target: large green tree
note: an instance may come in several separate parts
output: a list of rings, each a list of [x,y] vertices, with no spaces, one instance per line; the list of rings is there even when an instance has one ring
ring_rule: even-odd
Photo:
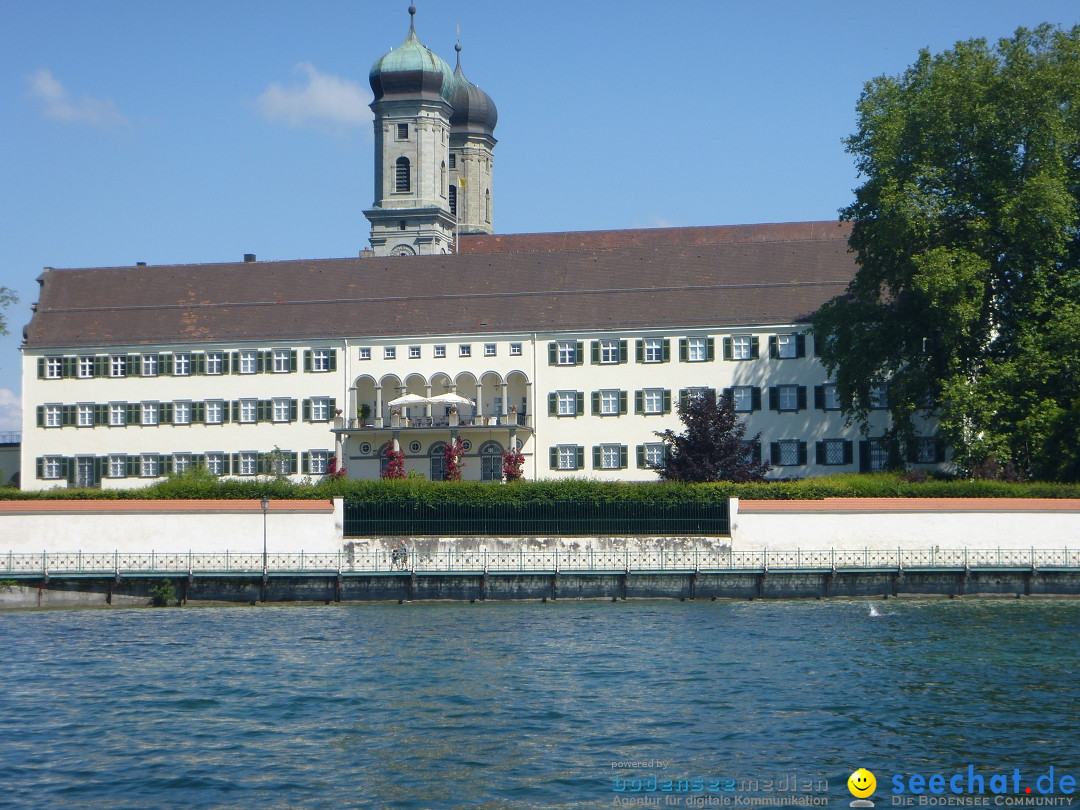
[[[3,310],[11,304],[18,302],[18,297],[16,293],[6,286],[0,286],[0,336],[8,335],[8,328],[7,319]]]
[[[850,242],[859,267],[846,295],[825,305],[812,321],[824,364],[836,381],[849,417],[866,424],[873,386],[887,384],[892,426],[887,436],[896,462],[933,414],[961,469],[970,472],[990,462],[1015,469],[1021,476],[1077,480],[1080,470],[1076,459],[1080,413],[1080,26],[1066,30],[1046,25],[989,45],[976,38],[939,55],[925,51],[902,76],[877,78],[867,84],[858,104],[858,131],[845,142],[864,181],[840,216],[854,224]]]

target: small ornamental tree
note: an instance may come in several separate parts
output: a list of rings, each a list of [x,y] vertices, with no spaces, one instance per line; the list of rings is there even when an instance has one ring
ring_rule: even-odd
[[[380,478],[385,479],[402,479],[406,478],[404,452],[399,449],[395,450],[393,444],[389,444],[384,454],[387,460],[387,464],[380,474]]]
[[[345,466],[338,467],[338,462],[336,456],[333,456],[328,459],[326,467],[326,478],[332,480],[343,478],[346,474],[347,470]]]
[[[450,481],[458,481],[462,480],[462,472],[466,464],[462,459],[465,452],[461,439],[457,439],[452,442],[447,444],[444,452],[445,456],[445,480]]]
[[[680,404],[678,414],[686,428],[685,432],[677,434],[671,429],[655,434],[665,442],[664,462],[656,468],[661,480],[692,483],[722,481],[747,482],[762,481],[769,468],[768,462],[761,462],[752,447],[759,444],[760,433],[748,442],[745,438],[746,424],[738,419],[732,400],[723,396],[718,400],[711,390],[702,395],[690,398],[685,407]]]
[[[524,456],[517,447],[512,447],[504,452],[502,458],[502,465],[504,480],[508,482],[523,480],[523,472]]]

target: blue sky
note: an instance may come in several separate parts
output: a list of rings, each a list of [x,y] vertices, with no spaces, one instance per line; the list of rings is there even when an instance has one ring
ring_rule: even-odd
[[[365,247],[369,228],[361,210],[372,203],[372,141],[367,74],[374,60],[403,41],[408,31],[408,3],[397,0],[152,0],[0,0],[0,280],[22,299],[6,311],[11,334],[0,340],[0,430],[18,428],[19,344],[41,268],[235,261],[248,251],[265,260],[349,256]],[[867,79],[901,73],[924,47],[938,53],[962,38],[1008,36],[1019,26],[1080,23],[1076,0],[905,0],[901,2],[771,2],[603,0],[417,0],[417,32],[422,42],[452,64],[459,26],[465,74],[493,97],[499,109],[494,188],[495,229],[503,233],[834,219],[859,181],[841,140],[855,130],[855,104]]]

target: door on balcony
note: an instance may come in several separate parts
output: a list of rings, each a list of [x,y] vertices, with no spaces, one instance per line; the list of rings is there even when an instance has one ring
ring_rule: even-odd
[[[481,458],[481,480],[486,481],[501,481],[503,476],[502,463],[502,447],[498,444],[494,442],[490,442],[483,445],[480,452]]]

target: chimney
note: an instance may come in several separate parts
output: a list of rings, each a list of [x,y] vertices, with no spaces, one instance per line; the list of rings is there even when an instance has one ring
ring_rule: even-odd
[[[243,260],[246,263],[251,263],[256,262],[256,254],[250,253],[245,253]]]

